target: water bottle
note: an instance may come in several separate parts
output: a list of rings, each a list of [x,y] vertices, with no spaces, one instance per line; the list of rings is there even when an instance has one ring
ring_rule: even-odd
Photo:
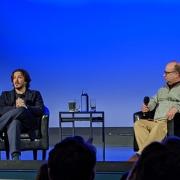
[[[84,112],[88,112],[89,110],[89,99],[88,94],[82,91],[81,98],[81,111]]]

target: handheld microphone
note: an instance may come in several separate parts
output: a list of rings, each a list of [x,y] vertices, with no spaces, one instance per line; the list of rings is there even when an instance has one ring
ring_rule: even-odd
[[[145,96],[143,101],[146,106],[147,106],[150,100],[151,99],[147,96]]]
[[[151,99],[147,96],[145,96],[143,100],[144,104],[147,106],[150,100]],[[144,111],[143,116],[144,116],[148,115],[148,111],[147,113],[145,112]]]

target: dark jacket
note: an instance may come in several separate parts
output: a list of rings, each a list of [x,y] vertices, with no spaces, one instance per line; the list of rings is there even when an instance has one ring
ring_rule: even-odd
[[[28,89],[25,94],[25,98],[24,98],[26,105],[28,108],[28,109],[32,114],[32,115],[38,119],[42,116],[44,109],[44,105],[42,97],[39,91],[31,90]],[[16,94],[14,90],[10,90],[12,91],[3,91],[0,97],[0,116],[12,109],[16,108],[15,105],[16,98]]]

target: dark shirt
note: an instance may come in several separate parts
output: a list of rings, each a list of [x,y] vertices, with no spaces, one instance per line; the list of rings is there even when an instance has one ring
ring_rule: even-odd
[[[20,98],[24,100],[25,98],[25,93],[21,94],[16,93],[16,95],[15,93],[16,99]]]

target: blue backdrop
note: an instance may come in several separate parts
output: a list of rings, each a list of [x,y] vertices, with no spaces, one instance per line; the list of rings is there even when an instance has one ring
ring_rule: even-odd
[[[112,126],[132,126],[132,114],[140,109],[144,95],[154,95],[159,87],[163,85],[163,72],[165,64],[170,60],[175,59],[180,60],[180,54],[179,44],[180,40],[180,25],[179,21],[180,17],[180,2],[177,0],[150,0],[146,1],[140,0],[132,1],[134,0],[75,0],[1,0],[0,5],[0,90],[10,90],[12,87],[10,80],[11,71],[19,67],[27,69],[30,73],[32,77],[31,88],[41,90],[45,103],[49,108],[51,113],[50,122],[50,126],[58,126],[58,111],[67,110],[67,102],[74,99],[80,102],[80,96],[82,89],[86,90],[91,98],[96,98],[97,110],[104,110],[106,118],[105,124],[107,127]]]

